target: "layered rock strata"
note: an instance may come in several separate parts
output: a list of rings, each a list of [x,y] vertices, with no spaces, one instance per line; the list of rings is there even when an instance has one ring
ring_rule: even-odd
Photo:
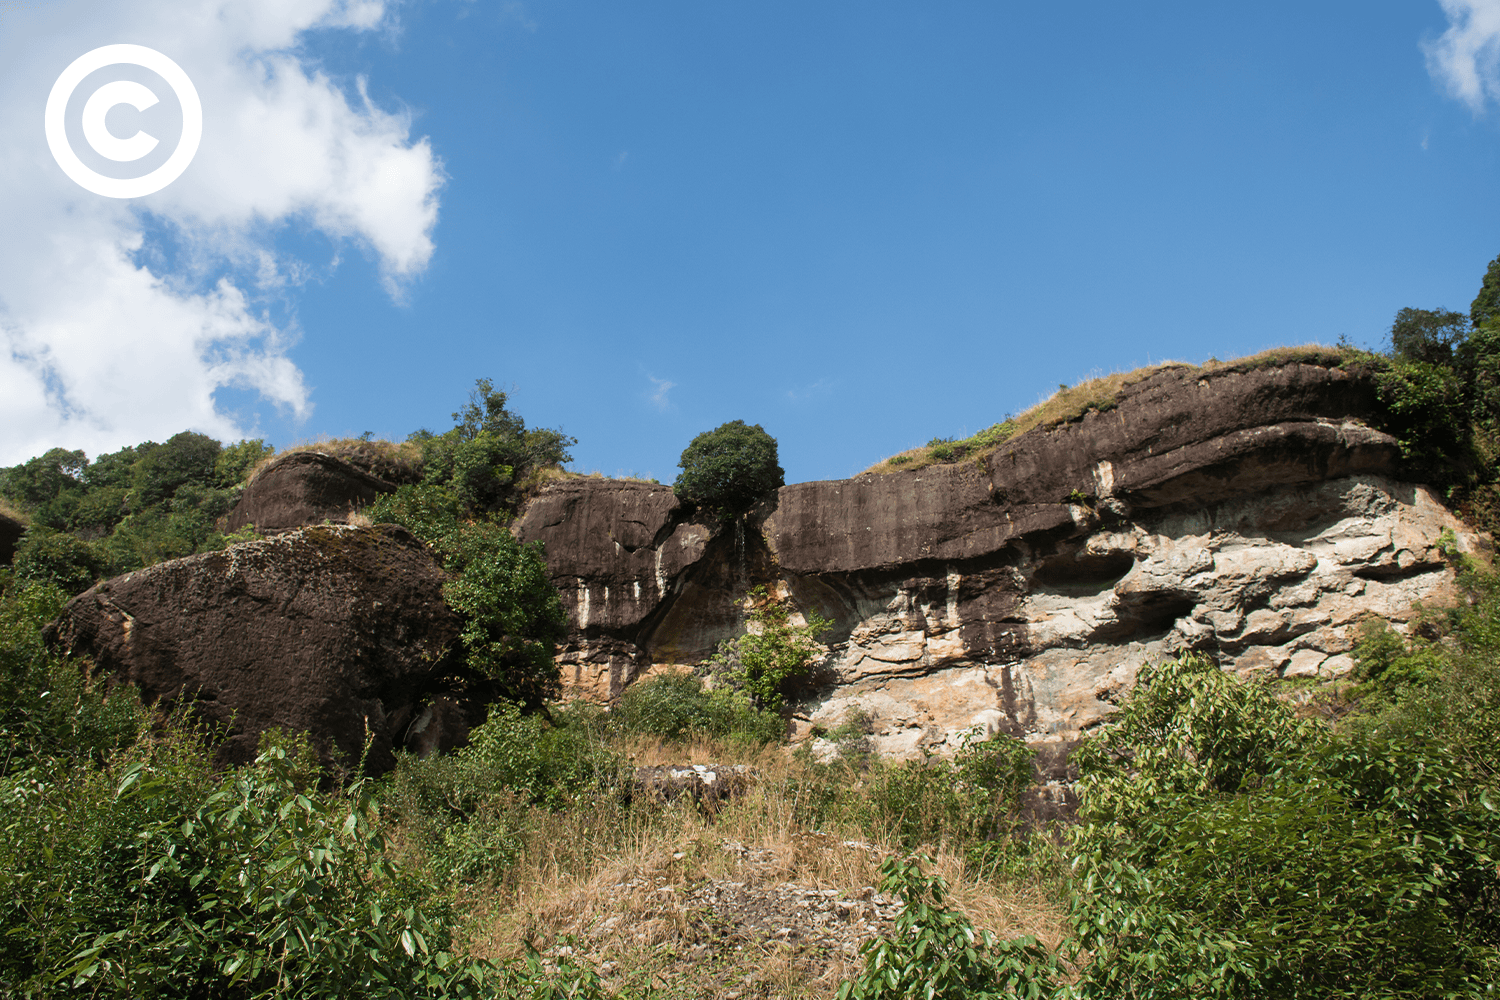
[[[876,746],[888,754],[951,746],[973,726],[1043,741],[1067,740],[1109,714],[1145,662],[1191,648],[1216,656],[1227,669],[1287,676],[1334,676],[1347,672],[1358,622],[1370,614],[1400,623],[1418,601],[1441,600],[1453,580],[1439,543],[1474,552],[1481,543],[1423,487],[1402,481],[1397,441],[1366,423],[1379,413],[1371,382],[1340,369],[1294,363],[1277,369],[1161,370],[1123,390],[1110,408],[1017,437],[981,461],[786,487],[744,527],[725,529],[679,505],[667,486],[576,479],[549,487],[528,507],[516,530],[524,540],[540,540],[574,626],[561,658],[572,694],[606,701],[652,669],[698,663],[744,626],[740,598],[752,584],[765,584],[834,620],[822,689],[807,699],[799,727],[832,727],[856,709],[874,720]]]

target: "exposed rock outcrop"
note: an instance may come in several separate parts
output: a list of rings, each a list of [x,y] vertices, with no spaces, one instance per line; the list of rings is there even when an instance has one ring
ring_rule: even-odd
[[[753,583],[769,584],[835,621],[828,666],[836,683],[810,702],[800,727],[831,726],[856,707],[876,719],[875,744],[886,754],[952,745],[971,726],[1048,742],[1070,739],[1111,712],[1143,663],[1189,647],[1215,655],[1229,669],[1297,676],[1347,673],[1357,621],[1367,613],[1402,621],[1416,601],[1439,598],[1453,580],[1437,540],[1448,529],[1461,549],[1481,544],[1423,488],[1402,481],[1396,440],[1360,421],[1378,412],[1371,382],[1343,369],[1291,364],[1257,369],[1165,369],[1125,388],[1111,408],[1016,437],[982,461],[785,487],[746,531],[721,530],[678,505],[667,487],[579,479],[545,489],[517,526],[523,540],[540,539],[575,626],[562,657],[572,693],[605,701],[654,665],[695,663],[742,626],[738,598]]]
[[[234,531],[250,524],[263,533],[272,533],[325,522],[346,522],[350,515],[372,502],[381,494],[394,491],[396,486],[335,457],[316,451],[291,452],[271,462],[252,479],[228,517],[228,529]]]
[[[745,793],[759,777],[754,768],[746,765],[654,765],[637,767],[633,773],[632,794],[669,801],[685,796],[707,805],[727,801]]]
[[[359,761],[368,732],[372,740],[366,767],[377,774],[394,765],[393,749],[409,739],[416,748],[446,749],[442,721],[462,712],[454,699],[433,699],[433,683],[442,677],[461,625],[441,597],[441,571],[421,542],[403,528],[387,525],[374,528],[324,526],[293,530],[268,539],[163,563],[101,583],[75,598],[47,631],[48,642],[68,652],[86,654],[117,679],[135,683],[146,700],[188,704],[199,717],[229,730],[220,757],[233,764],[253,760],[260,732],[273,727],[312,734],[324,754],[336,749],[349,766]]]

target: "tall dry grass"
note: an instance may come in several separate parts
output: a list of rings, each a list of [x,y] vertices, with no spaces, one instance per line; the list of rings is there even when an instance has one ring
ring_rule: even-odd
[[[561,812],[534,809],[519,860],[495,881],[456,894],[467,948],[476,955],[502,960],[522,958],[528,945],[599,968],[610,987],[628,995],[655,990],[657,996],[720,996],[741,988],[749,995],[776,997],[828,997],[861,966],[852,946],[811,954],[774,941],[739,940],[731,928],[727,944],[705,938],[702,893],[727,885],[754,898],[786,886],[825,891],[842,900],[867,900],[877,891],[880,861],[903,848],[849,821],[822,819],[807,797],[828,794],[811,764],[775,746],[749,752],[703,737],[678,747],[639,737],[621,737],[613,745],[631,764],[748,764],[760,777],[744,797],[717,805],[701,805],[687,798],[658,804],[602,796]],[[952,887],[951,903],[979,926],[1004,938],[1029,934],[1055,948],[1064,936],[1060,882],[1038,875],[993,879],[974,877],[960,852],[936,843],[921,846]],[[858,776],[851,773],[842,794],[860,795]]]

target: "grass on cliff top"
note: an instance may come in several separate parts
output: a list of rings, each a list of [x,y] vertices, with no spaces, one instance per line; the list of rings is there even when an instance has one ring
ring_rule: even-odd
[[[916,470],[932,465],[976,459],[990,453],[1006,441],[1037,428],[1055,426],[1077,420],[1092,410],[1106,411],[1114,407],[1123,388],[1164,370],[1179,369],[1192,373],[1223,374],[1301,363],[1333,368],[1369,355],[1356,348],[1311,344],[1273,348],[1254,355],[1225,362],[1213,358],[1200,365],[1174,361],[1166,361],[1128,371],[1090,377],[1072,386],[1060,385],[1057,392],[1018,415],[1011,416],[965,439],[935,438],[926,445],[905,450],[863,470],[860,475]]]

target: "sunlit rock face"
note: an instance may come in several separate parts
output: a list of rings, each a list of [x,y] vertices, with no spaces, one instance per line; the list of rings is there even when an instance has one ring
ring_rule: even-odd
[[[548,487],[528,508],[516,529],[522,540],[540,540],[574,626],[561,658],[571,694],[605,702],[650,670],[702,662],[721,641],[742,631],[742,595],[760,583],[835,621],[820,686],[800,705],[798,732],[836,725],[856,708],[873,719],[875,746],[892,755],[950,748],[973,727],[1044,741],[1066,740],[1109,715],[1143,664],[1191,648],[1216,657],[1226,670],[1287,676],[1336,676],[1349,671],[1358,622],[1367,614],[1402,623],[1418,601],[1438,601],[1451,591],[1453,575],[1437,544],[1446,529],[1462,551],[1483,545],[1422,486],[1402,481],[1397,442],[1363,422],[1377,411],[1372,385],[1347,371],[1295,364],[1254,370],[1164,370],[1126,388],[1113,408],[1019,436],[982,461],[785,487],[741,526],[725,528],[679,505],[668,486],[584,479]]]

